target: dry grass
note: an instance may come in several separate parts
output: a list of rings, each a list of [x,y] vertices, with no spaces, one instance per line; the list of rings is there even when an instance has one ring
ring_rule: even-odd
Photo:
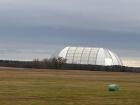
[[[0,105],[126,105],[140,105],[140,74],[138,73],[126,73],[106,72],[83,71],[65,70],[47,70],[31,69],[27,69],[5,68],[0,68]],[[113,84],[111,83],[117,83],[120,87],[120,91],[116,92],[109,92],[107,88],[109,84]]]

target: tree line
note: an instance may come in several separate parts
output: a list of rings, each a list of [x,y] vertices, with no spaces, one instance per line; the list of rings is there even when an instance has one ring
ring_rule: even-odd
[[[66,60],[60,57],[58,58],[55,57],[50,59],[45,59],[41,61],[37,59],[35,59],[32,61],[21,61],[7,60],[0,60],[0,66],[3,67],[10,67],[25,68],[33,68],[48,69],[61,69],[64,64],[66,61]]]
[[[35,59],[32,61],[21,61],[5,60],[0,60],[0,66],[3,67],[10,67],[25,68],[31,68],[46,69],[57,69],[72,70],[84,70],[99,71],[117,72],[140,72],[140,66],[139,68],[134,67],[118,66],[119,65],[110,66],[94,65],[88,65],[72,64],[68,64],[66,63],[66,59],[64,59],[60,57],[57,58],[56,57],[49,59],[45,59],[41,61],[37,59]]]

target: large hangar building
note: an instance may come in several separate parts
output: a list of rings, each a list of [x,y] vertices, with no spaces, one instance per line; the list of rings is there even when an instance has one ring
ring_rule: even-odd
[[[91,65],[101,65],[106,66],[119,65],[123,65],[121,59],[114,53],[108,49],[104,48],[99,48],[83,47],[68,47],[64,48],[59,54],[59,57],[61,57],[65,59],[66,59],[66,63],[69,64],[76,64]]]

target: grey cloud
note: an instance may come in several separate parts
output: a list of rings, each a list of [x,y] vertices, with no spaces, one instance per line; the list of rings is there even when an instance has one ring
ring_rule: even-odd
[[[121,0],[117,1],[107,0],[77,0],[73,2],[71,1],[67,3],[67,1],[62,0],[62,3],[60,0],[59,4],[56,0],[56,3],[52,1],[48,6],[50,7],[50,10],[55,10],[53,11],[57,12],[58,16],[53,16],[57,18],[53,19],[54,20],[58,20],[61,22],[58,24],[67,24],[66,26],[73,24],[74,28],[76,25],[77,27],[93,29],[99,29],[104,30],[104,29],[108,30],[127,31],[139,31],[140,25],[140,24],[137,23],[140,21],[140,17],[139,10],[140,8],[138,4],[140,3],[138,0]],[[55,5],[52,4],[57,4]],[[55,12],[54,14],[56,14]],[[74,15],[71,15],[72,14]]]
[[[9,25],[17,25],[34,26],[34,25],[58,27],[62,26],[63,27],[67,27],[81,29],[92,29],[113,31],[134,32],[139,32],[140,24],[139,25],[140,17],[139,10],[140,8],[138,4],[140,4],[140,1],[136,0],[119,0],[115,1],[109,0],[70,0],[72,1],[66,0],[40,0],[42,1],[34,0],[2,0],[0,3],[0,13],[1,17],[0,20],[3,24],[2,25],[6,24]]]
[[[0,49],[1,47],[0,52],[0,59],[7,60],[19,60],[30,61],[37,58],[37,59],[42,60],[45,58],[49,58],[57,54],[61,48],[62,46],[61,47],[56,45],[37,45],[39,46],[32,45],[30,46],[25,44],[23,45],[19,45],[15,46],[14,44],[14,46],[10,45],[12,46],[9,45],[6,47],[7,46],[3,47],[1,45]]]

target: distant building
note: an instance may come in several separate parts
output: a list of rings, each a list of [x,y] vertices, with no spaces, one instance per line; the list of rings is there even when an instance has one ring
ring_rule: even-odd
[[[66,63],[69,64],[77,64],[92,65],[102,65],[106,66],[117,65],[123,65],[121,59],[114,53],[108,49],[104,48],[99,48],[83,47],[68,47],[64,48],[59,54],[59,57],[64,57],[62,58],[66,59]]]

